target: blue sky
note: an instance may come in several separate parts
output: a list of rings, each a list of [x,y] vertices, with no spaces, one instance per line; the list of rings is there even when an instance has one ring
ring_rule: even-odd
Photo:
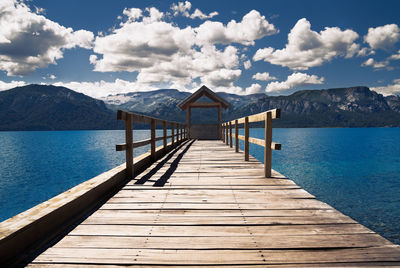
[[[124,0],[102,1],[98,0],[76,1],[31,0],[27,1],[1,0],[0,8],[0,90],[31,83],[39,83],[61,85],[97,98],[112,94],[168,88],[192,91],[204,84],[216,91],[224,91],[239,94],[247,94],[263,92],[269,95],[286,95],[302,89],[317,89],[365,85],[385,95],[400,94],[400,20],[397,12],[400,8],[400,1],[184,1],[130,1]]]

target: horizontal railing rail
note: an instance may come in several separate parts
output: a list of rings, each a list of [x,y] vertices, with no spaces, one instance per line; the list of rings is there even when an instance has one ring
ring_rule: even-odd
[[[273,109],[260,113],[251,115],[226,122],[221,125],[221,133],[222,141],[231,147],[233,147],[233,138],[235,138],[235,151],[239,153],[239,139],[244,141],[244,153],[245,161],[249,161],[249,142],[264,147],[264,169],[265,177],[271,177],[272,150],[281,150],[281,144],[279,143],[272,142],[272,120],[280,118],[280,109]],[[265,139],[260,139],[249,136],[250,123],[261,122],[265,120]],[[244,124],[244,135],[239,135],[239,124]],[[232,133],[232,124],[235,128],[235,134]]]
[[[125,121],[125,144],[116,144],[116,151],[126,151],[126,175],[127,179],[133,178],[133,149],[140,147],[145,146],[150,144],[150,157],[153,162],[156,158],[156,142],[162,140],[163,140],[163,150],[166,154],[168,146],[167,140],[171,138],[171,149],[187,138],[187,134],[186,125],[178,122],[164,120],[148,116],[128,112],[120,110],[117,111],[117,119]],[[133,123],[149,123],[150,127],[151,135],[150,139],[133,142]],[[156,138],[156,125],[158,124],[163,126],[163,135]],[[170,125],[171,131],[171,135],[167,135],[167,126]]]

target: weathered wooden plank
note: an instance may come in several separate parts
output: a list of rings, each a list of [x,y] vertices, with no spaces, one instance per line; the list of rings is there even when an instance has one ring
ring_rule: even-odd
[[[199,190],[219,190],[223,191],[242,190],[273,190],[277,191],[282,190],[288,190],[301,189],[301,187],[294,185],[289,184],[275,185],[251,184],[253,185],[237,185],[226,183],[224,184],[221,180],[221,184],[213,185],[205,185],[201,184],[189,185],[183,185],[171,184],[166,188],[159,189],[159,191],[180,190],[190,190],[194,191]],[[121,190],[131,190],[150,191],[154,191],[154,187],[145,185],[127,185]],[[187,177],[186,179],[190,180],[192,177]]]
[[[260,146],[265,147],[265,140],[251,137],[249,137],[249,142]],[[274,150],[281,150],[282,145],[279,143],[271,142],[271,149]],[[245,136],[239,134],[237,138],[241,140],[245,140]],[[233,134],[233,137],[235,137],[235,134]]]
[[[129,198],[115,198],[111,201],[107,202],[107,208],[114,208],[119,207],[122,209],[152,209],[156,208],[161,209],[205,209],[238,209],[238,203],[220,202],[210,202],[209,200],[202,202],[196,202],[188,200],[185,203],[181,200],[173,202],[138,202]],[[321,202],[313,201],[315,202],[304,202],[300,204],[296,201],[292,202],[284,202],[280,201],[264,203],[258,203],[254,200],[249,200],[248,202],[239,204],[241,209],[331,209],[330,206]],[[165,204],[162,207],[161,204]]]
[[[184,196],[191,196],[198,197],[203,199],[208,196],[217,196],[219,197],[228,196],[230,197],[238,194],[242,197],[246,197],[259,198],[257,197],[266,198],[273,198],[277,197],[284,198],[314,198],[314,196],[310,194],[306,191],[302,189],[297,187],[289,189],[278,188],[278,190],[260,189],[255,188],[246,190],[247,189],[236,189],[233,195],[232,190],[228,185],[225,189],[200,189],[194,190],[190,188],[188,189],[176,189],[171,187],[159,189],[154,189],[154,187],[146,190],[139,188],[123,189],[118,192],[114,197],[135,197],[142,196],[144,201],[146,201],[146,197],[163,194],[175,195]]]
[[[167,237],[147,236],[79,236],[75,235],[66,237],[53,247],[60,248],[76,247],[83,248],[136,248],[189,250],[194,249],[261,249],[315,249],[344,248],[371,247],[377,244],[386,245],[391,245],[388,241],[376,234],[363,234],[362,236],[346,235],[287,235],[281,234],[280,239],[273,239],[277,237],[265,236],[222,236],[201,236],[192,237],[180,236]]]
[[[192,103],[188,106],[190,106],[190,108],[216,108],[220,106],[220,104],[218,103]]]
[[[156,214],[159,216],[190,216],[203,217],[226,216],[232,216],[236,217],[240,216],[247,217],[253,217],[257,216],[262,217],[304,217],[321,216],[331,219],[347,219],[347,217],[337,211],[326,209],[328,210],[266,210],[260,209],[244,210],[239,208],[230,210],[224,209],[186,210],[170,210],[166,209],[160,210],[141,210],[117,209],[107,209],[101,208],[92,215],[99,217],[128,217],[139,218],[143,216]]]
[[[71,231],[69,235],[73,235],[126,236],[142,236],[145,234],[149,236],[168,236],[220,236],[244,236],[248,237],[251,234],[257,236],[274,236],[269,239],[275,239],[282,235],[319,235],[317,234],[331,235],[338,234],[357,235],[374,232],[359,224],[351,223],[353,224],[336,224],[314,225],[275,225],[253,226],[182,226],[174,225],[170,226],[138,225],[118,225],[106,224],[96,225],[84,224],[80,225]]]
[[[382,262],[372,262],[360,262],[338,263],[312,263],[290,264],[279,264],[279,266],[276,264],[234,264],[235,268],[263,267],[277,267],[284,268],[288,267],[293,268],[298,268],[321,267],[382,267]],[[115,265],[111,264],[98,264],[94,265],[88,264],[84,264],[64,263],[60,264],[52,263],[53,264],[45,263],[40,264],[29,264],[28,267],[67,267],[67,268],[71,267],[76,268],[85,267],[92,268],[106,265],[107,267],[112,268],[121,267],[121,265],[126,266],[120,263]],[[229,267],[233,265],[215,264],[201,264],[201,267],[217,267],[215,266]],[[149,264],[127,264],[128,266],[135,267],[141,267],[145,268],[149,267]],[[396,262],[385,262],[385,267],[398,267]],[[198,265],[188,264],[179,264],[179,267],[193,267]],[[166,265],[157,265],[151,264],[151,268],[165,268]]]
[[[249,123],[256,122],[264,121],[266,117],[266,113],[270,112],[272,116],[272,119],[275,119],[280,118],[280,113],[281,115],[280,109],[272,109],[274,110],[269,110],[265,112],[263,112],[256,114],[248,116],[249,120]],[[239,124],[241,124],[245,123],[245,117],[239,119],[237,119]],[[234,123],[234,121],[230,121],[233,123]]]
[[[245,117],[244,124],[244,130],[245,134],[244,143],[244,159],[245,161],[249,161],[249,118],[247,117]]]
[[[354,221],[348,218],[343,218],[335,219],[317,216],[309,217],[245,217],[239,216],[235,217],[229,216],[213,216],[213,218],[205,217],[201,217],[185,216],[181,217],[177,216],[174,217],[170,216],[151,215],[147,216],[143,216],[140,218],[125,217],[121,216],[119,218],[111,217],[101,217],[93,216],[87,219],[82,223],[87,224],[111,224],[154,225],[179,225],[183,226],[200,225],[212,225],[210,226],[219,225],[288,225],[292,224],[296,225],[307,224],[323,224],[346,223],[354,223]]]
[[[190,250],[138,249],[134,248],[126,249],[113,249],[85,248],[52,248],[35,259],[33,263],[74,263],[107,264],[122,264],[174,265],[178,264],[207,265],[246,265],[255,264],[264,265],[269,264],[273,265],[282,264],[306,264],[310,263],[321,264],[365,262],[371,262],[375,263],[380,261],[387,262],[393,262],[393,264],[400,265],[400,256],[398,253],[399,247],[369,247],[367,248],[342,249],[300,250],[203,250]]]

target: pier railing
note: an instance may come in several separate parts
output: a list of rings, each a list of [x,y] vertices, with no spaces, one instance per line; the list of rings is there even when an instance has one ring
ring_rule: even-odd
[[[125,121],[125,143],[116,145],[116,151],[126,151],[126,178],[131,179],[134,173],[133,166],[134,168],[133,159],[133,149],[150,144],[150,157],[152,161],[156,161],[156,155],[160,150],[164,153],[167,153],[169,149],[173,148],[187,138],[186,125],[181,123],[159,119],[143,115],[128,112],[120,110],[117,111],[117,119]],[[144,124],[150,124],[150,131],[151,135],[150,139],[133,142],[133,122]],[[163,135],[159,137],[156,137],[156,125],[158,124],[163,126]],[[156,148],[156,142],[162,140],[163,140],[163,144],[162,148]],[[171,135],[167,135],[167,126],[170,125]],[[171,142],[169,145],[166,141],[171,138]]]
[[[271,177],[272,150],[281,150],[281,144],[272,142],[272,120],[275,119],[280,118],[280,109],[273,109],[261,113],[255,114],[240,118],[227,122],[223,123],[221,127],[221,135],[222,141],[231,147],[233,147],[233,138],[235,138],[235,151],[239,153],[239,139],[244,141],[244,153],[245,161],[249,161],[249,142],[255,144],[259,145],[264,147],[264,169],[265,177]],[[263,139],[254,138],[249,136],[250,123],[257,122],[261,122],[265,120],[265,138]],[[244,136],[239,134],[239,125],[244,123]],[[234,125],[235,133],[232,133],[232,125]]]

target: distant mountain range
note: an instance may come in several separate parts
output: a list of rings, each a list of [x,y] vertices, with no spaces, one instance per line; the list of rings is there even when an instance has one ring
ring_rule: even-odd
[[[59,87],[42,85],[27,85],[29,86],[18,87],[5,91],[0,91],[0,130],[67,130],[100,129],[115,129],[122,125],[116,119],[115,112],[107,108],[103,101],[94,99],[85,95],[63,87]]]
[[[0,130],[62,130],[95,129],[112,129],[123,128],[123,123],[116,120],[116,110],[121,109],[169,120],[185,122],[186,113],[178,108],[177,104],[191,94],[187,92],[182,92],[175,89],[163,89],[146,92],[137,92],[108,96],[98,100],[64,87],[40,85],[29,85],[0,92]],[[279,127],[374,127],[393,126],[400,127],[400,97],[396,96],[385,97],[365,87],[352,87],[322,90],[302,90],[288,96],[268,96],[264,94],[254,94],[245,96],[225,93],[217,93],[231,103],[231,107],[223,112],[223,119],[228,120],[280,107],[282,111],[282,118],[274,121],[274,126]],[[198,109],[193,114],[193,122],[205,123],[210,119],[215,122],[216,118],[216,110]]]
[[[288,96],[268,96],[264,94],[238,95],[220,92],[219,95],[231,103],[231,107],[223,112],[223,119],[228,120],[280,107],[282,111],[282,118],[274,121],[274,126],[281,127],[369,127],[400,126],[400,97],[396,96],[384,97],[366,87],[352,87],[321,90],[308,90],[298,91]],[[120,109],[134,111],[167,119],[174,118],[179,121],[185,121],[186,113],[178,108],[177,104],[191,94],[173,89],[161,89],[156,91],[146,92],[139,92],[114,95],[103,98],[108,108],[113,110]],[[208,119],[204,115],[208,112],[204,109],[193,116],[193,122],[203,123]],[[207,117],[216,116],[215,112]]]

